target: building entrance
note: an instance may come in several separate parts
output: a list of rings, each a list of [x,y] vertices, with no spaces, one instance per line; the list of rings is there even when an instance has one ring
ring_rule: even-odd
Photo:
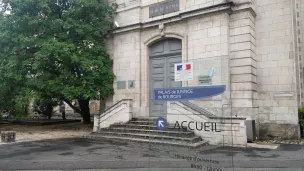
[[[154,44],[150,47],[150,51],[149,55],[150,59],[149,62],[150,76],[149,80],[150,88],[150,117],[154,117],[165,116],[167,112],[167,102],[162,102],[154,101],[154,96],[153,92],[154,88],[161,88],[178,87],[182,87],[182,82],[174,82],[174,64],[183,62],[182,61],[181,53],[182,55],[182,49],[181,40],[177,39],[167,39],[158,42]]]

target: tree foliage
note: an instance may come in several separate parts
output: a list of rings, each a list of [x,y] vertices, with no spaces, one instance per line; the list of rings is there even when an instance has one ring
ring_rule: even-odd
[[[304,107],[300,107],[299,109],[298,107],[299,122],[302,129],[304,129]]]
[[[51,119],[52,116],[54,112],[53,110],[55,106],[59,105],[61,103],[57,100],[59,99],[52,98],[42,97],[38,99],[34,102],[34,111],[45,116],[49,119]]]
[[[104,98],[113,94],[112,84],[114,77],[112,70],[112,62],[105,48],[105,41],[108,35],[113,28],[113,20],[115,8],[106,3],[104,0],[4,0],[4,11],[10,11],[10,13],[2,17],[0,22],[0,79],[4,80],[2,87],[10,88],[10,85],[16,85],[18,92],[34,92],[50,98],[56,98],[65,101],[73,108],[83,116],[85,122],[89,122],[88,118],[89,112],[88,107],[90,99],[97,99]],[[74,99],[78,99],[81,108],[76,108],[69,103]]]

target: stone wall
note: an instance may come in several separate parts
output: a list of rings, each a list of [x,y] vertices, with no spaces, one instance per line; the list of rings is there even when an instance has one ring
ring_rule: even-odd
[[[102,128],[107,128],[111,125],[117,123],[125,123],[131,120],[133,116],[133,101],[129,99],[123,99],[125,100],[121,100],[113,106],[107,110],[106,109],[105,113],[99,114],[95,114],[94,117],[94,123],[93,132],[97,132]]]
[[[196,111],[181,103],[177,102],[168,102],[168,109],[167,122],[175,126],[176,122],[180,123],[184,122],[189,123],[184,125],[187,129],[193,129],[194,133],[198,136],[202,137],[202,139],[208,141],[211,145],[234,146],[243,146],[241,147],[247,146],[247,142],[246,127],[245,122],[246,118],[234,117],[233,118],[229,117],[220,117],[208,116],[200,114]],[[206,129],[201,130],[199,125],[202,123],[207,127],[211,127],[215,129],[205,131]],[[190,122],[194,125],[197,125],[190,128]],[[207,126],[211,124],[213,126]]]
[[[168,32],[179,32],[184,35],[186,43],[186,47],[182,50],[185,55],[183,55],[183,62],[193,62],[194,66],[194,81],[183,82],[183,86],[199,86],[198,78],[199,76],[208,75],[213,67],[216,68],[216,73],[212,80],[212,84],[224,84],[227,86],[227,90],[225,94],[216,96],[210,99],[206,99],[191,101],[197,105],[198,105],[214,112],[219,115],[221,115],[221,108],[223,101],[227,101],[229,97],[229,91],[230,87],[229,82],[229,73],[228,62],[229,47],[228,43],[229,39],[229,27],[228,29],[229,21],[229,15],[225,12],[221,12],[223,13],[202,15],[185,20],[185,25],[181,31],[179,28],[178,23],[171,24],[167,26]]]
[[[140,81],[139,77],[140,73],[139,71],[140,67],[140,30],[133,30],[135,31],[125,32],[122,34],[117,34],[113,37],[109,41],[107,46],[112,58],[114,62],[113,70],[115,75],[114,85],[115,93],[113,97],[108,99],[106,103],[106,108],[110,107],[113,104],[122,99],[134,99],[134,106],[137,110],[140,105]],[[126,81],[126,89],[117,89],[117,81]],[[129,88],[128,83],[129,80],[135,81],[134,88]],[[137,113],[139,112],[134,112]]]
[[[292,15],[293,7],[290,0],[279,0],[273,1],[257,0],[256,21],[255,27],[256,37],[256,49],[257,71],[257,79],[259,98],[256,102],[259,107],[258,116],[257,120],[259,124],[260,129],[259,133],[261,138],[273,138],[282,137],[297,138],[297,129],[296,129],[298,121],[297,104],[297,84],[295,63],[296,61],[296,56],[293,52],[294,44]]]
[[[232,111],[233,116],[242,116],[244,117],[251,116],[252,119],[257,120],[257,104],[255,103],[258,98],[257,87],[257,73],[256,48],[255,25],[255,13],[249,10],[241,11],[236,11],[230,15],[229,35],[230,53],[231,84]]]

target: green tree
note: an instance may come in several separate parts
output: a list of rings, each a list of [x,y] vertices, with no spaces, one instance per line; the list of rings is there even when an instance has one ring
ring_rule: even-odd
[[[115,7],[110,5],[104,0],[4,0],[4,11],[11,11],[2,18],[2,26],[0,26],[0,60],[6,61],[14,67],[6,67],[2,63],[0,68],[6,68],[5,74],[8,74],[8,78],[21,83],[23,88],[25,87],[44,96],[55,98],[64,101],[68,104],[83,117],[84,123],[90,123],[90,118],[89,101],[92,99],[102,99],[114,93],[112,86],[114,75],[112,71],[112,62],[105,48],[105,43],[107,36],[113,28],[113,19],[115,11]],[[71,100],[77,99],[80,107],[78,108],[72,105]]]
[[[52,116],[54,112],[53,110],[55,106],[59,105],[61,103],[57,100],[58,99],[45,97],[41,97],[35,101],[34,106],[34,111],[38,112],[39,114],[43,114],[45,116],[49,119],[51,119]]]
[[[11,59],[9,54],[8,56],[9,50],[9,46],[12,45],[13,40],[9,38],[10,35],[7,29],[5,29],[7,25],[6,26],[4,11],[0,11],[0,42],[1,40],[0,47],[0,110],[4,110],[13,114],[19,113],[23,115],[27,114],[26,111],[28,104],[30,95],[30,91],[26,87],[24,83],[24,77],[21,76],[18,68],[18,64]],[[1,5],[0,9],[2,9]]]

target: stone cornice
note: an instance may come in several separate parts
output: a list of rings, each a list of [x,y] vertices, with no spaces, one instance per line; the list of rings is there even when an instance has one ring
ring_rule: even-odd
[[[256,12],[255,12],[253,7],[255,6],[251,3],[249,2],[245,3],[243,3],[235,4],[232,9],[234,11],[240,11],[249,10],[249,12],[253,15],[251,16],[256,17]]]
[[[230,13],[232,12],[232,8],[234,5],[234,3],[232,2],[226,2],[224,3],[215,5],[207,7],[194,10],[181,12],[177,15],[153,21],[150,21],[142,22],[118,28],[113,31],[114,34],[123,32],[130,31],[138,29],[147,28],[157,26],[161,23],[165,24],[168,23],[176,22],[181,21],[188,18],[193,17],[200,16],[198,15],[208,14],[216,12],[221,12],[226,11]]]
[[[238,11],[246,10],[251,12],[254,17],[256,17],[256,14],[253,8],[252,9],[252,4],[248,2],[244,3],[236,4],[231,1],[207,7],[197,9],[193,10],[180,12],[179,14],[168,17],[165,18],[152,21],[145,21],[138,23],[125,26],[118,28],[116,28],[113,32],[114,34],[140,29],[154,27],[158,26],[161,23],[165,24],[170,23],[181,21],[182,21],[189,18],[198,16],[203,15],[210,14],[218,12],[226,12],[230,14],[231,13]]]
[[[232,2],[224,2],[226,3],[218,4],[211,6],[206,7],[193,10],[189,11],[182,12],[180,15],[181,15],[181,18],[186,18],[193,17],[205,14],[217,12],[226,11],[226,10],[230,11],[232,7],[233,5],[234,7],[234,3]]]

